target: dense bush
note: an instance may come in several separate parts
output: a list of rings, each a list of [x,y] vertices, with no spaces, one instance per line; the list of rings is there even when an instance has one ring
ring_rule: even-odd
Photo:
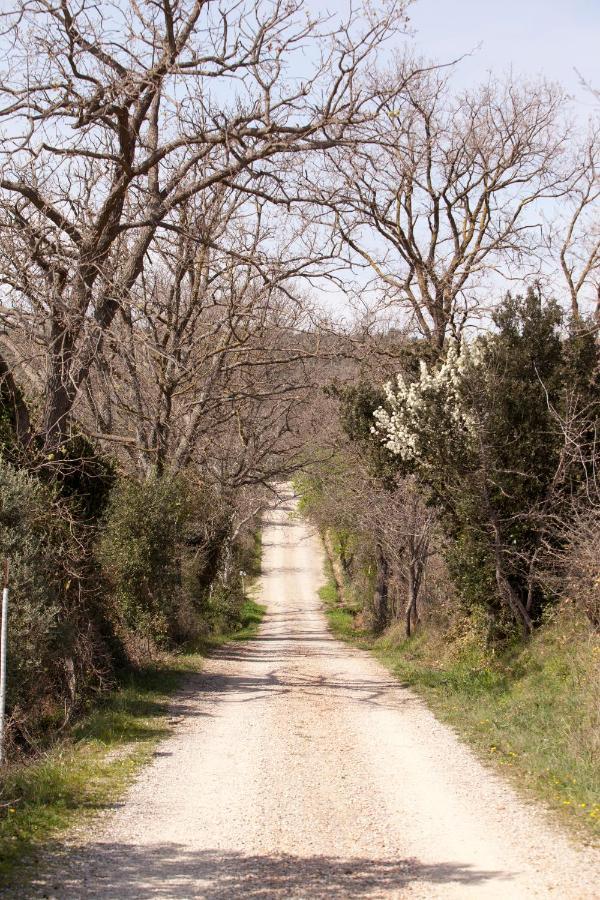
[[[454,628],[471,635],[475,621],[478,634],[493,643],[511,638],[516,627],[528,635],[563,597],[580,607],[595,626],[599,619],[598,490],[600,403],[600,348],[594,323],[566,321],[558,305],[532,289],[523,296],[507,296],[494,315],[494,328],[459,344],[450,342],[442,354],[432,355],[424,341],[410,340],[393,348],[402,374],[384,390],[363,378],[353,385],[329,389],[339,402],[340,438],[334,455],[299,482],[303,508],[332,540],[334,553],[347,580],[347,596],[360,596],[365,622],[374,622],[378,631],[402,617],[407,636],[419,622],[428,621],[443,633]]]
[[[8,658],[8,691],[9,741],[23,745],[35,745],[44,733],[61,724],[79,703],[106,676],[108,663],[93,587],[89,580],[86,546],[88,535],[74,527],[70,510],[54,491],[34,476],[0,459],[0,554],[10,561],[9,649]]]
[[[143,482],[127,479],[118,481],[110,499],[100,532],[97,555],[106,580],[111,612],[118,632],[134,656],[156,647],[172,646],[183,643],[198,634],[235,626],[243,600],[240,570],[250,570],[252,553],[243,541],[249,540],[244,533],[234,541],[231,534],[232,508],[207,487],[197,487],[182,477],[150,477]]]
[[[466,608],[487,608],[502,628],[512,619],[528,632],[539,620],[548,597],[540,563],[560,550],[564,525],[586,499],[586,486],[597,464],[597,449],[594,438],[600,418],[600,391],[598,385],[598,350],[593,329],[580,328],[563,336],[561,332],[561,313],[555,302],[543,303],[538,293],[530,290],[525,297],[508,297],[494,317],[497,330],[459,348],[451,345],[444,359],[432,370],[423,365],[417,378],[399,377],[397,386],[387,389],[387,405],[376,414],[377,430],[388,450],[396,456],[400,471],[417,474],[429,500],[438,509],[447,538],[446,553],[450,573]]]
[[[208,488],[201,491],[195,491],[190,518],[187,525],[185,545],[182,560],[183,586],[189,605],[193,609],[196,620],[196,628],[203,633],[235,630],[240,624],[244,599],[243,578],[252,579],[260,574],[260,533],[256,531],[252,521],[236,533],[232,532],[233,509],[227,501]]]
[[[68,440],[64,441],[54,453],[46,454],[43,459],[43,464],[36,460],[39,473],[48,483],[52,484],[69,503],[72,510],[80,518],[89,523],[97,521],[104,512],[116,477],[114,463],[108,458],[100,454],[88,438],[74,431]]]
[[[14,414],[0,395],[0,556],[10,560],[7,751],[31,749],[48,739],[97,692],[114,683],[118,669],[135,663],[157,648],[181,644],[199,634],[237,625],[244,600],[239,569],[252,573],[254,549],[251,529],[232,535],[233,506],[220,495],[183,477],[152,477],[144,481],[117,475],[113,461],[98,454],[88,439],[75,432],[49,453],[40,446],[34,433],[26,446],[16,439]]]
[[[182,479],[154,477],[144,482],[124,479],[118,482],[110,498],[99,541],[98,556],[109,586],[113,611],[121,633],[144,639],[148,643],[166,645],[172,641],[179,628],[183,604],[181,577],[181,554],[186,523],[190,515],[190,495]]]
[[[26,704],[43,705],[49,669],[53,664],[53,651],[58,647],[60,628],[60,596],[65,586],[66,573],[57,567],[57,560],[69,554],[67,530],[61,526],[54,509],[54,500],[49,491],[25,472],[16,470],[0,461],[0,490],[2,498],[0,513],[0,545],[2,556],[10,560],[10,604],[8,672],[8,706],[15,720],[23,718]]]

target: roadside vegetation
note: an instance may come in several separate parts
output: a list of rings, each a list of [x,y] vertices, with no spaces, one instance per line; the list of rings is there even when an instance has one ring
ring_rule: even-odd
[[[326,582],[320,592],[331,630],[336,637],[373,653],[401,682],[423,696],[431,709],[471,744],[485,764],[494,767],[528,797],[540,799],[584,840],[600,840],[600,636],[590,628],[586,618],[568,602],[559,605],[526,643],[517,636],[510,640],[492,645],[481,627],[467,618],[431,621],[407,638],[403,621],[395,622],[382,632],[374,630],[365,613],[366,600],[350,579],[344,576],[340,564],[340,545],[333,530],[326,533],[327,561]]]
[[[52,839],[67,829],[84,825],[87,818],[110,806],[123,792],[141,766],[151,760],[155,746],[172,732],[172,696],[188,677],[201,671],[207,652],[230,640],[247,640],[255,634],[265,610],[253,600],[247,597],[238,610],[236,627],[229,631],[216,631],[178,652],[164,652],[152,661],[121,674],[114,688],[104,696],[45,752],[27,761],[14,762],[3,775],[0,811],[0,882],[9,880],[35,868],[37,856]]]
[[[116,472],[113,463],[82,442],[87,456],[61,464],[70,476],[60,481],[33,452],[15,462],[0,458],[0,554],[10,560],[10,595],[7,714],[4,749],[10,761],[37,755],[72,725],[128,672],[152,662],[157,656],[238,628],[244,608],[243,578],[253,579],[259,565],[258,518],[250,515],[242,528],[235,528],[236,508],[207,487],[182,476],[166,475],[142,480]]]

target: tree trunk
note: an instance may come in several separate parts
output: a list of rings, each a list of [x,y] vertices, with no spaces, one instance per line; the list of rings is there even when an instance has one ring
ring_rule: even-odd
[[[49,351],[48,372],[45,395],[43,423],[44,435],[45,448],[58,448],[69,434],[69,421],[77,390],[73,378],[73,356],[74,336],[58,321],[54,321],[52,331],[52,338]]]
[[[418,600],[428,546],[428,541],[415,541],[412,535],[409,544],[410,560],[408,568],[407,581],[407,601],[405,611],[405,628],[407,637],[411,637],[412,632],[419,622],[418,607]]]
[[[510,582],[504,571],[502,560],[502,549],[498,526],[494,522],[494,539],[495,571],[496,581],[499,591],[500,597],[505,599],[514,615],[517,622],[521,627],[525,638],[533,632],[533,622],[525,606],[510,583]]]
[[[487,454],[480,437],[480,452],[482,461],[484,465],[484,480],[482,486],[483,493],[493,537],[493,544],[495,567],[495,577],[498,588],[500,599],[507,604],[514,616],[517,624],[521,626],[525,638],[533,632],[533,621],[524,604],[510,583],[504,569],[504,549],[502,543],[500,526],[497,514],[489,495],[488,486],[488,475]]]
[[[411,562],[409,566],[407,592],[407,601],[405,613],[405,629],[407,637],[411,637],[412,631],[412,624],[417,622],[417,594],[414,573],[414,568]]]
[[[43,427],[44,431],[44,445],[48,448],[56,448],[64,441],[68,434],[68,423],[72,406],[72,399],[67,386],[61,378],[53,373],[48,381]]]
[[[383,631],[388,623],[389,612],[388,605],[388,586],[389,566],[382,547],[381,543],[377,541],[375,550],[376,552],[376,562],[377,568],[376,583],[373,600],[374,614],[374,627],[377,632]]]

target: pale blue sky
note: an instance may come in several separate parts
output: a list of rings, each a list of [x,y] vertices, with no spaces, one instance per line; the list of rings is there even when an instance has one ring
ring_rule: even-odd
[[[464,84],[480,81],[489,69],[500,74],[512,67],[515,73],[530,76],[542,75],[559,82],[576,97],[581,110],[594,107],[594,100],[579,86],[576,68],[588,80],[600,88],[600,0],[477,0],[416,0],[409,12],[415,33],[415,43],[420,52],[444,62],[482,45],[472,56],[462,62],[457,73],[459,81]]]
[[[406,41],[418,55],[443,63],[468,54],[458,65],[452,79],[453,85],[458,88],[472,86],[487,78],[489,71],[501,76],[512,69],[514,75],[534,79],[540,76],[559,82],[574,99],[572,110],[581,124],[591,115],[600,113],[600,100],[582,86],[577,72],[600,91],[600,0],[474,0],[416,0],[408,9],[413,33]],[[315,11],[342,12],[350,0],[306,0]],[[344,304],[334,290],[328,306],[343,308]],[[375,9],[384,0],[371,0]],[[355,0],[354,5],[359,7],[362,0]]]

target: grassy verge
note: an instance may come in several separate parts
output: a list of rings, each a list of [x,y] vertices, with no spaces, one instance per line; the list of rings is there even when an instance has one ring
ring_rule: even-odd
[[[69,735],[38,759],[10,769],[3,775],[0,802],[0,883],[8,883],[18,868],[35,866],[37,856],[44,843],[69,827],[84,823],[87,818],[117,800],[142,765],[149,761],[158,742],[170,733],[169,715],[170,697],[180,686],[187,675],[201,670],[206,653],[229,640],[244,641],[255,634],[265,609],[249,598],[242,607],[239,629],[232,633],[216,635],[184,653],[166,655],[151,665],[127,674],[115,691],[107,695],[87,717],[78,722]]]
[[[398,628],[379,638],[356,625],[356,610],[343,605],[330,570],[327,582],[321,592],[332,632],[338,637],[373,652],[401,681],[423,696],[440,719],[450,724],[470,743],[484,761],[501,771],[527,795],[544,801],[586,841],[600,839],[600,642],[585,625],[566,613],[539,630],[530,643],[515,645],[495,654],[483,649],[476,635],[451,636],[423,632],[408,641]]]
[[[359,612],[358,608],[354,608],[341,598],[328,554],[325,560],[325,569],[326,581],[319,591],[319,596],[323,602],[331,631],[337,637],[348,642],[366,649],[373,649],[374,643],[373,635],[365,629],[356,626],[356,617]]]

